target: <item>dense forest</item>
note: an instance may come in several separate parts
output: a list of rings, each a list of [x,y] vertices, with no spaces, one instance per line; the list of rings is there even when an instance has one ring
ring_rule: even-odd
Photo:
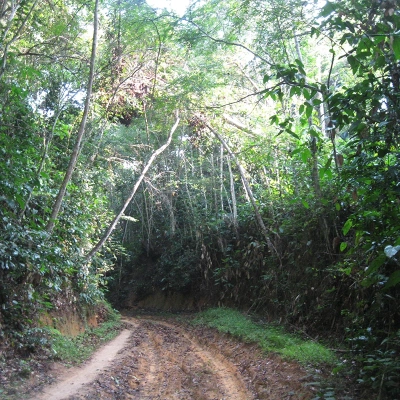
[[[294,0],[194,0],[183,15],[151,7],[143,0],[0,0],[0,337],[3,344],[27,352],[40,345],[39,316],[68,307],[82,310],[106,297],[117,307],[127,307],[152,295],[186,299],[196,310],[210,305],[231,306],[299,329],[311,336],[334,340],[337,346],[349,348],[354,363],[342,366],[379,393],[379,398],[400,398],[400,345],[400,8],[397,0],[337,0],[330,2]]]

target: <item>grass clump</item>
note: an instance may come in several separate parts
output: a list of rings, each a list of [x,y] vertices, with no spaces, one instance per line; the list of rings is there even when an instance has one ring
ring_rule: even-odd
[[[228,333],[246,342],[250,342],[257,343],[264,351],[277,353],[285,358],[298,361],[303,364],[308,365],[328,364],[332,365],[337,361],[334,353],[330,350],[321,344],[313,341],[303,339],[295,335],[285,332],[283,328],[278,326],[255,323],[249,318],[245,316],[238,311],[227,308],[213,308],[199,314],[194,321],[195,324],[200,324],[215,328],[219,331],[224,333]]]
[[[74,364],[80,363],[89,358],[92,353],[102,344],[116,337],[120,331],[120,327],[121,325],[119,316],[115,313],[114,313],[109,320],[102,323],[97,327],[93,328],[87,328],[85,332],[75,337],[67,336],[60,333],[57,329],[47,328],[51,338],[51,347],[55,358],[63,362]]]

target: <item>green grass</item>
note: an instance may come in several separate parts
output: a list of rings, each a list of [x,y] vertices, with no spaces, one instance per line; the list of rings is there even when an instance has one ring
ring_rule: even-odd
[[[247,342],[257,343],[264,351],[278,353],[284,358],[294,360],[306,365],[313,365],[326,364],[333,365],[337,360],[335,354],[330,350],[321,344],[310,340],[305,340],[295,335],[285,332],[283,328],[278,326],[255,323],[249,318],[239,312],[232,309],[224,308],[214,308],[201,313],[195,318],[194,323],[204,325],[215,328],[221,332],[228,333],[241,340]]]
[[[89,328],[83,333],[75,337],[67,336],[62,335],[58,330],[51,328],[47,328],[51,338],[52,348],[55,358],[63,362],[74,364],[80,363],[89,358],[94,351],[102,344],[116,337],[119,333],[121,324],[118,318],[114,317],[95,328]]]

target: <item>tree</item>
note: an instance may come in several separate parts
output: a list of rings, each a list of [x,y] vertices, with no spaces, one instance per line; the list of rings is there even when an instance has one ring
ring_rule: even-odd
[[[135,184],[130,194],[119,212],[115,217],[103,236],[100,240],[86,256],[86,260],[89,261],[93,257],[95,253],[99,251],[109,237],[123,215],[126,209],[129,205],[133,198],[138,188],[142,182],[147,172],[151,166],[156,157],[160,154],[170,145],[172,138],[173,134],[178,126],[180,120],[177,115],[176,121],[171,130],[166,143],[158,149],[153,152],[136,183]]]
[[[252,191],[248,181],[246,177],[246,173],[241,165],[222,136],[209,125],[206,127],[216,136],[235,163],[239,172],[245,188],[246,192],[249,197],[254,210],[255,216],[260,227],[269,249],[271,252],[277,253],[275,248],[270,238],[267,227],[265,225],[261,215]]]
[[[98,0],[95,1],[93,16],[94,16],[93,23],[93,34],[92,47],[90,61],[89,79],[86,92],[86,98],[82,118],[78,131],[74,148],[70,158],[69,164],[62,183],[52,209],[51,215],[46,227],[46,230],[51,233],[60,210],[67,186],[70,181],[76,165],[81,146],[82,140],[85,130],[90,107],[90,103],[95,72],[95,64],[97,47],[98,23],[98,8],[99,4]]]

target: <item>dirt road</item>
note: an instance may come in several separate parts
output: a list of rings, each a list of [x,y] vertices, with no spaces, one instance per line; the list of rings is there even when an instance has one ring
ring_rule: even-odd
[[[196,328],[153,317],[149,318],[124,317],[126,329],[115,339],[96,353],[84,366],[71,369],[64,375],[59,377],[58,383],[46,387],[31,398],[37,400],[120,399],[223,400],[239,400],[262,399],[276,400],[289,399],[309,399],[313,397],[311,387],[305,388],[301,382],[306,374],[298,365],[285,362],[276,357],[268,358],[262,356],[254,346],[242,344],[203,328]]]

